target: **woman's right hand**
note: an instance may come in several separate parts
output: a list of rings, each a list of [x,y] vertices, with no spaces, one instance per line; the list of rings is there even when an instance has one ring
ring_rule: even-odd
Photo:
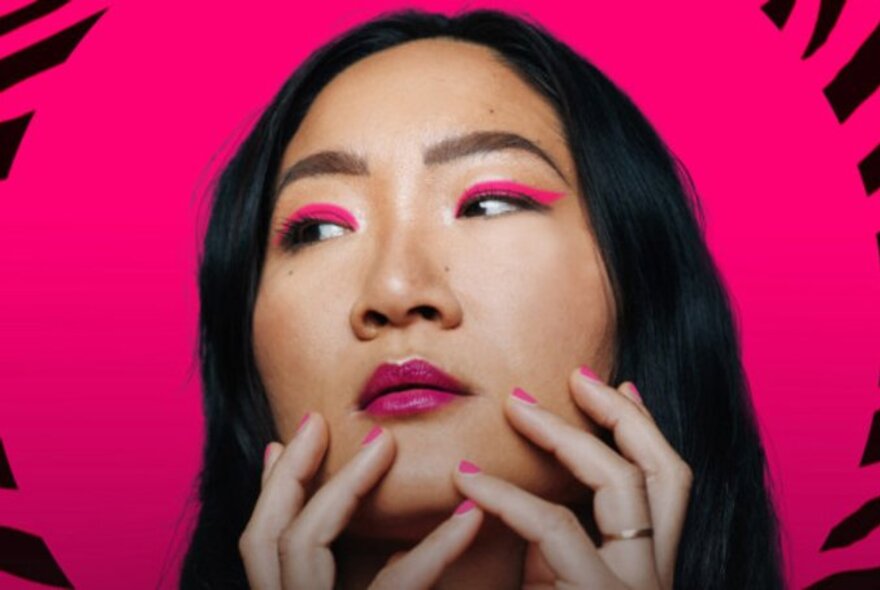
[[[336,578],[336,567],[330,544],[346,527],[360,500],[380,479],[393,463],[396,449],[393,437],[387,429],[369,433],[365,440],[373,436],[338,473],[307,499],[306,488],[323,460],[329,438],[326,422],[319,413],[313,411],[289,444],[269,443],[263,468],[261,490],[253,512],[238,542],[250,587],[255,590],[333,589]],[[460,556],[476,535],[483,517],[482,511],[467,500],[452,515],[411,550],[393,555],[371,584],[369,589],[429,588],[437,581],[447,565]],[[468,507],[468,511],[457,513],[459,509]]]

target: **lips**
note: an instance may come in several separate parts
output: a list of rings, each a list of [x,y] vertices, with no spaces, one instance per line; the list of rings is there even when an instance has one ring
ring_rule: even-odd
[[[375,399],[386,394],[409,389],[429,389],[442,391],[459,395],[468,395],[468,392],[458,380],[426,361],[415,359],[402,364],[383,363],[377,367],[365,385],[358,399],[359,409],[363,409]]]

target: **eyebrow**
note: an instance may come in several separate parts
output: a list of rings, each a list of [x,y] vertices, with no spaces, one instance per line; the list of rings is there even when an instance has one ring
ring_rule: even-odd
[[[550,166],[562,180],[568,183],[560,169],[551,157],[535,143],[520,135],[510,132],[478,131],[461,136],[443,140],[427,149],[424,155],[424,161],[425,165],[441,164],[459,158],[475,154],[512,149],[525,151],[537,156]]]
[[[423,158],[424,165],[438,165],[475,154],[514,149],[533,154],[548,164],[565,183],[569,184],[559,167],[549,155],[535,143],[518,134],[509,132],[487,131],[479,131],[446,139],[426,148]],[[275,192],[276,196],[288,185],[300,179],[322,175],[339,174],[360,176],[369,174],[367,163],[361,156],[348,151],[322,151],[304,158],[287,168],[282,175]]]
[[[333,174],[364,175],[369,174],[366,162],[359,156],[350,152],[340,151],[324,151],[303,158],[288,168],[283,174],[275,192],[276,197],[288,185],[297,180],[308,177]]]

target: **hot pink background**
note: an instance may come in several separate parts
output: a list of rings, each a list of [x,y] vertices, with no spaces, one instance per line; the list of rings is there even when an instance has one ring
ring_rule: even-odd
[[[77,589],[173,587],[192,512],[184,512],[198,470],[203,430],[196,361],[196,251],[205,209],[199,205],[212,171],[289,74],[313,48],[360,21],[402,3],[320,1],[321,11],[279,1],[242,4],[76,0],[56,13],[0,39],[0,55],[6,55],[109,5],[109,9],[65,64],[5,92],[0,103],[0,120],[37,109],[8,179],[0,184],[0,431],[19,489],[0,491],[0,523],[41,535]],[[797,588],[839,569],[880,565],[880,532],[849,549],[818,553],[831,526],[880,491],[880,465],[858,469],[872,415],[878,407],[877,336],[880,332],[880,276],[875,234],[880,228],[880,197],[866,198],[855,166],[880,139],[880,95],[865,104],[841,126],[820,91],[880,20],[880,4],[850,2],[826,46],[809,61],[799,60],[815,22],[819,0],[800,0],[786,28],[779,32],[759,9],[764,0],[588,2],[576,9],[558,0],[493,3],[424,2],[411,5],[446,11],[486,5],[531,14],[593,61],[632,96],[691,171],[707,212],[707,237],[733,297],[743,335],[745,359],[776,482],[785,531],[788,577]],[[41,587],[0,573],[0,587],[27,589]],[[5,2],[4,12],[27,2]]]

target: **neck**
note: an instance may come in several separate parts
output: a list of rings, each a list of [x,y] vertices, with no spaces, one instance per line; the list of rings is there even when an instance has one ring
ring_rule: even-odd
[[[478,535],[457,559],[445,567],[440,577],[430,588],[437,590],[448,590],[464,588],[507,589],[521,586],[522,569],[526,546],[526,542],[495,517],[486,513]],[[337,560],[337,578],[336,588],[342,590],[358,590],[368,588],[380,570],[384,568],[389,558],[398,551],[407,551],[415,545],[404,542],[361,537],[341,536],[334,545],[334,553]]]

